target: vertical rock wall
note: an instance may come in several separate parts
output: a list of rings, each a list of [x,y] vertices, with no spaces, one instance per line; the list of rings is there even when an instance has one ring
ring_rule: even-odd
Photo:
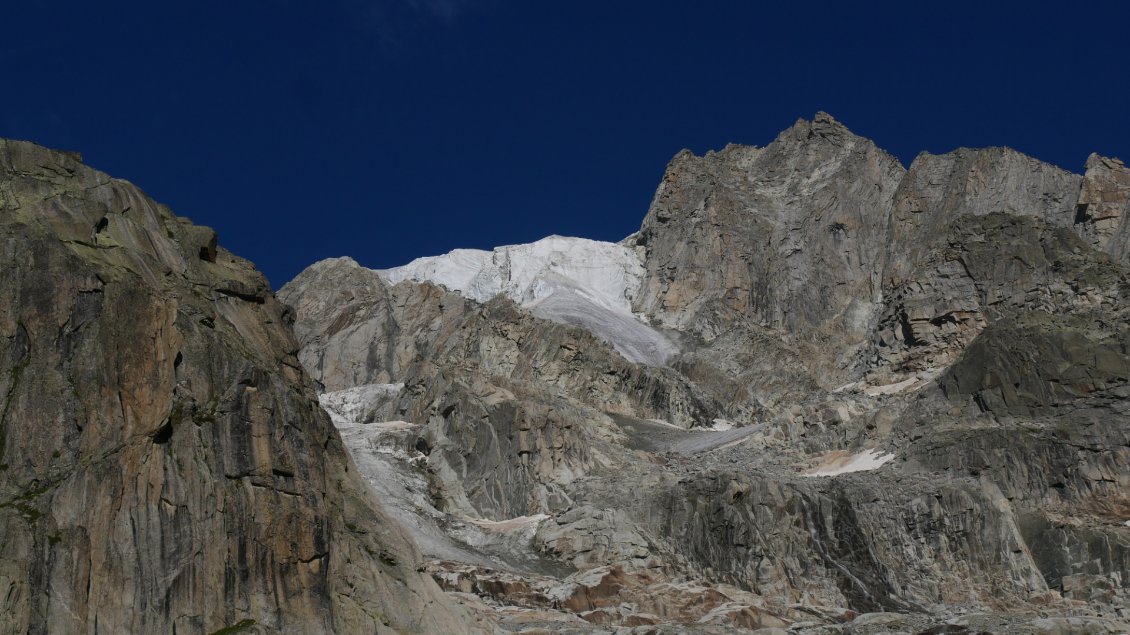
[[[262,276],[251,265],[216,246],[216,234],[172,214],[133,186],[85,167],[76,157],[20,142],[0,142],[0,334],[0,633],[209,633],[232,627],[268,632],[462,632],[466,627],[432,582],[415,571],[416,550],[385,517],[359,480],[298,359],[290,309],[276,301]]]

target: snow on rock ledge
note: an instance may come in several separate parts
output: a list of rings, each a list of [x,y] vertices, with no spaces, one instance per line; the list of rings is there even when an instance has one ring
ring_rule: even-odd
[[[482,303],[503,293],[539,317],[556,322],[580,326],[614,346],[627,360],[660,367],[678,349],[671,341],[631,312],[631,303],[641,284],[645,270],[637,255],[622,245],[579,238],[551,236],[532,243],[499,247],[491,251],[459,249],[444,255],[417,259],[403,266],[377,272],[389,284],[409,280],[433,282]]]

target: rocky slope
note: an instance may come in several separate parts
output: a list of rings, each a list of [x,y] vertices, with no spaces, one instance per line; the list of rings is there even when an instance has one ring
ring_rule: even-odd
[[[631,303],[623,314],[673,344],[663,359],[633,357],[611,331],[592,321],[560,319],[593,282],[562,263],[575,262],[568,239],[427,259],[390,272],[372,272],[345,258],[314,264],[279,293],[295,310],[301,360],[328,392],[322,395],[372,482],[401,482],[422,495],[389,494],[418,534],[434,578],[503,629],[572,632],[637,628],[644,632],[721,632],[765,628],[802,633],[1124,632],[1130,628],[1130,384],[1127,257],[1130,172],[1119,160],[1092,156],[1083,176],[998,148],[919,156],[909,168],[824,113],[799,122],[764,148],[733,145],[700,158],[683,151],[671,161],[639,232],[617,245],[585,245],[602,254],[632,254],[617,301]],[[557,298],[557,313],[539,315],[536,304]]]
[[[418,553],[410,539],[382,510],[357,473],[296,355],[292,310],[277,301],[254,267],[217,246],[216,233],[174,215],[130,184],[85,167],[75,156],[16,141],[0,141],[0,368],[0,633],[257,633],[469,632],[473,623],[429,578],[417,572]]]

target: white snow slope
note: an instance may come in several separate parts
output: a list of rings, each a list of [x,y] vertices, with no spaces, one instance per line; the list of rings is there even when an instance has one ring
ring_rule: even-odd
[[[431,281],[482,303],[499,294],[504,294],[540,317],[556,322],[580,326],[613,345],[625,358],[636,363],[660,366],[678,349],[669,339],[646,324],[631,311],[631,303],[640,286],[644,272],[641,262],[632,250],[617,244],[578,238],[551,236],[533,243],[499,247],[491,251],[459,249],[444,255],[420,258],[400,267],[377,271],[390,285],[404,280]]]

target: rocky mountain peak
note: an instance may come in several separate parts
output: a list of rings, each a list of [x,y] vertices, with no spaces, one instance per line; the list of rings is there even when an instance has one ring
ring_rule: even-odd
[[[890,256],[885,273],[886,284],[899,284],[911,269],[942,239],[944,227],[962,215],[982,215],[998,212],[1039,218],[1058,226],[1071,226],[1080,186],[1080,176],[1008,148],[994,147],[982,149],[961,148],[942,155],[922,153],[915,159],[895,194],[891,217]]]
[[[785,130],[778,136],[778,140],[789,140],[795,143],[802,143],[825,142],[841,145],[855,141],[868,141],[862,137],[857,136],[843,124],[826,112],[821,111],[816,113],[811,120],[799,119],[790,128]]]
[[[868,320],[883,264],[885,242],[894,193],[905,171],[896,159],[822,112],[812,122],[801,120],[764,148],[729,146],[723,151],[696,158],[681,152],[667,169],[636,240],[647,249],[645,289],[635,304],[636,309],[667,325],[695,330],[710,338],[715,328],[703,316],[720,308],[736,312],[754,323],[797,332],[820,327],[832,320],[858,332]],[[826,282],[812,284],[810,270],[829,276]]]

